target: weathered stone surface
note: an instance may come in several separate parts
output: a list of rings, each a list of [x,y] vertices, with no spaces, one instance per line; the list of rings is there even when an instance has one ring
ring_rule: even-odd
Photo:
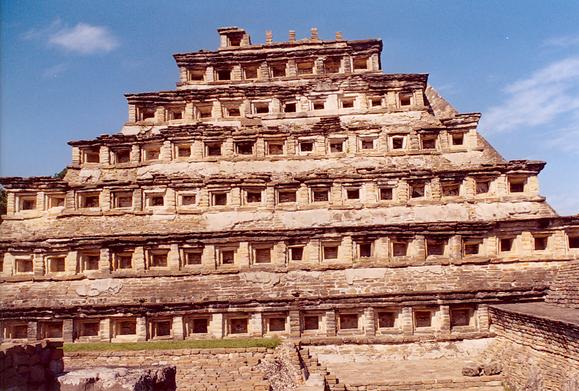
[[[175,366],[164,366],[166,367],[148,368],[119,368],[97,367],[86,369],[74,370],[58,377],[57,381],[61,391],[117,391],[132,390],[136,391],[153,390],[176,390],[175,378],[176,370]]]
[[[308,386],[344,391],[347,386],[317,360],[337,366],[352,378],[348,389],[359,391],[395,388],[410,389],[494,387],[500,382],[501,365],[511,383],[530,389],[572,387],[575,381],[550,364],[576,374],[575,360],[563,361],[576,350],[575,313],[565,307],[578,307],[579,216],[559,217],[540,194],[538,176],[546,162],[530,160],[505,160],[477,131],[480,113],[459,113],[429,85],[427,74],[382,74],[380,67],[381,40],[320,40],[316,28],[309,39],[274,42],[269,34],[265,45],[254,45],[243,28],[219,28],[219,50],[175,54],[180,77],[175,90],[127,94],[128,120],[120,133],[70,142],[73,157],[64,177],[0,178],[7,193],[7,212],[0,223],[0,334],[8,343],[44,339],[68,342],[134,342],[193,338],[290,337],[312,350],[300,358],[311,373]],[[276,353],[264,350],[71,354],[67,360],[81,367],[96,365],[177,365],[177,385],[239,391],[296,388],[300,361],[285,347]],[[5,356],[6,378],[38,382],[64,369],[57,353]],[[62,378],[89,388],[124,371],[105,370]],[[494,334],[507,352],[504,358],[477,359]],[[380,377],[390,361],[401,361],[397,372],[404,380]],[[375,384],[358,377],[353,362],[381,378]],[[424,362],[430,371],[421,380],[407,380]],[[460,373],[462,361],[474,361],[464,369],[466,377]],[[529,360],[518,363],[513,351]]]
[[[479,376],[483,374],[483,369],[480,364],[470,361],[471,362],[466,362],[462,369],[462,374],[465,376],[471,376],[469,377]]]
[[[118,294],[121,290],[122,286],[122,281],[118,280],[110,279],[101,279],[97,280],[84,280],[76,287],[75,291],[77,295],[84,297],[93,297],[98,296],[102,294],[114,295]]]
[[[48,344],[45,342],[33,345],[18,345],[6,344],[0,345],[0,389],[13,391],[24,390],[31,390],[37,391],[52,390],[56,376],[62,372],[63,366],[63,360],[62,351],[58,347],[59,344]]]

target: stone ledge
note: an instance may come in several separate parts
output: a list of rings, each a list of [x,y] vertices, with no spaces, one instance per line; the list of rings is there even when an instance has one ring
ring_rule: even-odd
[[[576,329],[579,329],[579,309],[567,308],[545,303],[532,302],[534,303],[518,303],[508,304],[490,305],[489,308],[492,311],[499,311],[508,313],[512,313],[523,316],[541,319],[552,322],[561,323]]]
[[[357,344],[361,345],[372,344],[401,344],[419,342],[430,342],[453,341],[468,339],[478,339],[494,337],[497,336],[492,332],[470,332],[472,333],[449,334],[441,334],[424,336],[416,335],[402,335],[398,334],[394,336],[353,336],[349,337],[345,336],[335,337],[301,337],[299,340],[301,345],[334,345]]]

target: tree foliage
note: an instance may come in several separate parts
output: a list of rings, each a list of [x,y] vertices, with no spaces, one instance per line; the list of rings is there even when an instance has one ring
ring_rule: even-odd
[[[66,167],[59,172],[53,175],[55,176],[52,177],[56,178],[63,179],[67,172],[67,168]]]

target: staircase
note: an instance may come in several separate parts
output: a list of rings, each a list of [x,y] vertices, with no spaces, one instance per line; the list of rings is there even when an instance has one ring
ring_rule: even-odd
[[[468,377],[461,374],[460,360],[414,360],[371,362],[348,362],[323,364],[307,348],[301,347],[299,351],[302,363],[309,373],[308,382],[298,391],[426,391],[430,390],[445,391],[504,391],[501,375],[489,376]]]

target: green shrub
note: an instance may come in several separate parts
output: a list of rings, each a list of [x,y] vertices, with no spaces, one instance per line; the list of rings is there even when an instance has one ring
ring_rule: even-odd
[[[169,341],[130,342],[128,343],[109,343],[105,342],[85,343],[65,343],[62,349],[66,352],[99,351],[125,351],[148,350],[194,349],[232,348],[248,348],[257,347],[274,348],[280,344],[280,340],[276,338],[249,338],[245,339],[221,339]]]

